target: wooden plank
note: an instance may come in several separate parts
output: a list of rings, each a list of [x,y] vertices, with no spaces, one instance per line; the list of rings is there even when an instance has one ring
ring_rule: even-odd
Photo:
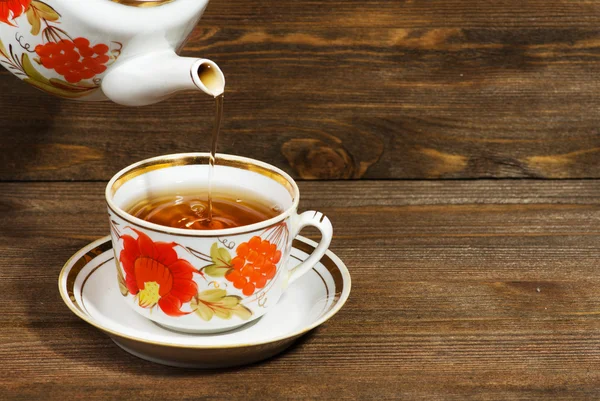
[[[593,180],[551,181],[508,181],[301,182],[302,209],[323,210],[334,222],[335,236],[332,248],[348,265],[353,278],[353,292],[346,306],[338,315],[281,356],[250,367],[213,372],[183,370],[147,363],[122,352],[106,337],[71,314],[62,303],[55,287],[60,266],[75,250],[108,232],[103,201],[103,183],[0,183],[0,292],[5,300],[0,317],[0,366],[11,374],[0,375],[3,396],[10,399],[110,399],[114,398],[183,399],[221,398],[236,399],[388,399],[393,398],[461,400],[476,399],[596,399],[600,393],[600,331],[597,263],[599,256],[600,186]]]
[[[596,161],[600,144],[598,112],[600,37],[600,1],[572,1],[484,2],[474,6],[471,1],[348,1],[334,1],[325,8],[316,2],[213,2],[185,48],[184,55],[209,57],[219,62],[227,77],[226,118],[220,151],[244,155],[274,163],[300,179],[536,177],[543,178],[600,178],[600,167]],[[181,95],[158,105],[136,109],[107,104],[83,104],[55,99],[29,88],[2,70],[0,78],[0,180],[107,180],[116,170],[138,160],[161,154],[207,150],[212,119],[212,101],[202,96]]]
[[[202,23],[219,27],[256,26],[260,25],[292,27],[303,29],[309,29],[315,25],[339,26],[353,29],[374,26],[390,28],[402,27],[413,28],[447,27],[486,28],[497,26],[521,28],[540,27],[560,28],[565,27],[585,27],[596,28],[600,22],[599,3],[593,0],[573,0],[569,1],[555,0],[508,0],[500,2],[492,0],[481,0],[474,3],[467,0],[400,0],[396,1],[374,0],[330,0],[326,1],[292,0],[267,0],[259,2],[229,1],[214,1],[209,4]]]

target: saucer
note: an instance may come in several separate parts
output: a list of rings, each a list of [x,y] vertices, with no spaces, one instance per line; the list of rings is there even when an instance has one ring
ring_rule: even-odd
[[[119,347],[140,358],[162,364],[180,367],[207,368],[228,367],[247,364],[269,358],[283,351],[301,336],[330,319],[342,308],[350,293],[351,281],[349,273],[343,262],[330,250],[314,268],[291,285],[283,295],[278,303],[268,314],[237,329],[219,334],[188,334],[169,330],[156,324],[136,313],[123,302],[116,277],[116,269],[111,241],[108,235],[88,245],[72,256],[62,269],[59,279],[59,289],[64,302],[77,316],[106,333]],[[294,241],[288,269],[307,259],[318,244],[299,235]]]

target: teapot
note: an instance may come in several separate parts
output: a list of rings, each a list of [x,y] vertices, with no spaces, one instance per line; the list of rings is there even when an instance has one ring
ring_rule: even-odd
[[[225,81],[222,71],[213,61],[207,59],[181,57],[177,54],[201,17],[209,0],[0,0],[0,64],[22,80],[48,93],[69,99],[91,101],[109,100],[126,106],[141,106],[157,103],[180,91],[198,90],[216,97],[224,91]]]

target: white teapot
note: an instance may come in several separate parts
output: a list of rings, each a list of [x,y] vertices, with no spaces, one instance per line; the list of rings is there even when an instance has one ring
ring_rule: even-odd
[[[180,91],[199,90],[215,96],[223,92],[226,80],[216,63],[206,59],[180,57],[176,53],[183,45],[205,10],[209,0],[1,0],[0,5],[0,64],[22,80],[48,93],[70,99],[94,101],[109,100],[128,106],[139,106],[157,103]]]

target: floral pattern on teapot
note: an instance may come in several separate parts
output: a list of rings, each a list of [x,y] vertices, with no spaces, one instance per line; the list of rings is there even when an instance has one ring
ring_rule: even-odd
[[[0,62],[16,75],[41,90],[59,96],[72,99],[88,96],[100,89],[102,74],[107,70],[108,66],[116,61],[120,54],[123,46],[120,42],[104,43],[93,43],[85,37],[74,37],[60,27],[61,13],[42,0],[0,0],[0,23],[14,27],[16,43],[5,45],[0,41]],[[31,36],[37,41],[27,41],[19,29],[23,29],[26,24]]]

